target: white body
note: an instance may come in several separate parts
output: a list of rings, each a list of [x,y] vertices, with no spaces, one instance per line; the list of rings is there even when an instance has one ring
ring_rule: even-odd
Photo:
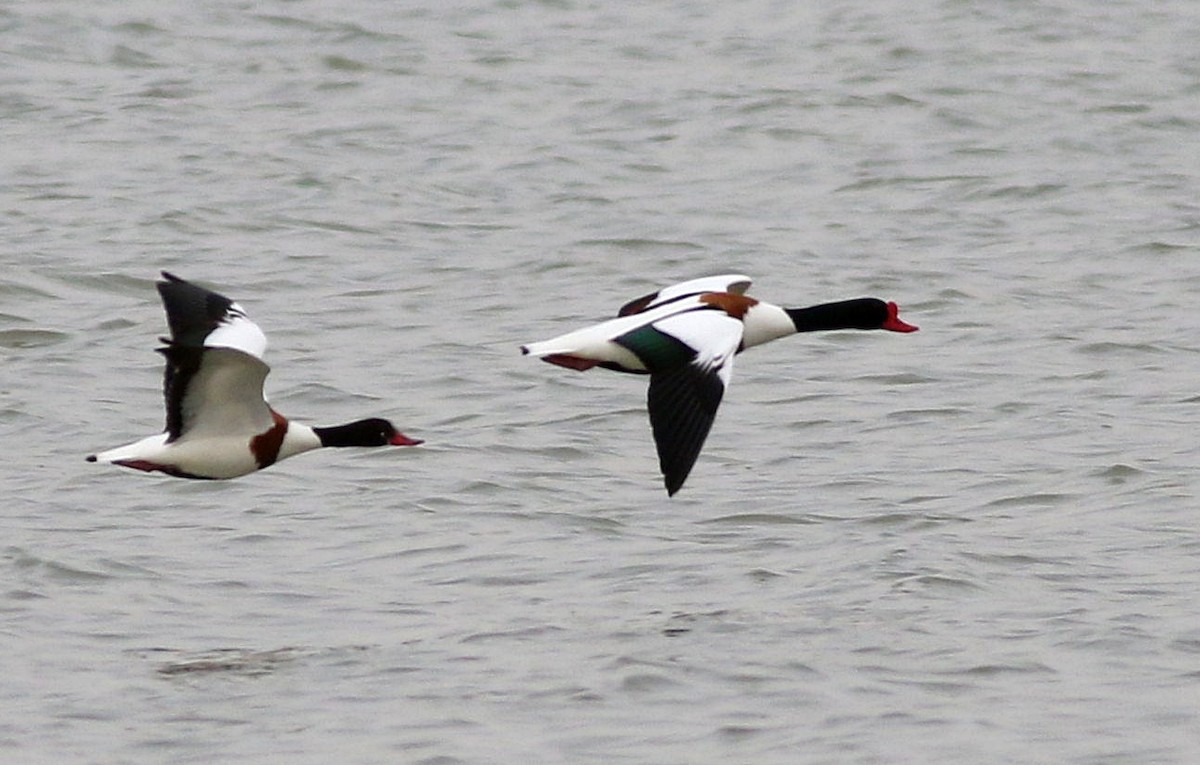
[[[227,479],[243,476],[261,468],[250,448],[250,440],[259,433],[221,433],[195,438],[190,433],[171,443],[166,443],[167,433],[161,433],[95,455],[96,462],[115,463],[130,461],[167,465],[187,474],[204,478]],[[321,447],[320,441],[312,428],[298,423],[286,422],[287,429],[275,461]]]
[[[698,311],[704,304],[700,298],[706,293],[727,291],[740,295],[750,284],[749,276],[725,275],[688,281],[659,291],[656,298],[640,312],[616,318],[544,341],[523,346],[524,353],[540,358],[553,355],[564,355],[612,364],[631,371],[646,371],[645,365],[635,354],[612,340],[648,324],[696,349],[699,357],[719,356],[727,351],[731,333],[736,332],[735,352],[795,333],[797,328],[782,307],[760,301],[754,302],[740,320],[714,310]]]
[[[674,285],[626,303],[615,319],[521,347],[524,353],[581,372],[596,366],[648,373],[647,408],[666,489],[671,496],[682,487],[704,444],[732,375],[733,359],[739,351],[799,332],[826,329],[885,329],[907,333],[918,329],[898,320],[896,304],[865,298],[791,310],[745,296],[751,282],[747,276],[732,274],[698,279]]]
[[[235,302],[228,309],[223,320],[204,339],[205,352],[200,367],[190,379],[180,406],[183,424],[180,436],[170,443],[166,432],[93,455],[92,461],[107,463],[131,463],[160,466],[166,470],[203,478],[228,479],[254,472],[262,467],[251,448],[254,439],[280,427],[285,429],[275,461],[320,447],[321,441],[310,427],[290,422],[275,414],[264,399],[263,385],[270,368],[262,359],[268,340],[259,328]]]

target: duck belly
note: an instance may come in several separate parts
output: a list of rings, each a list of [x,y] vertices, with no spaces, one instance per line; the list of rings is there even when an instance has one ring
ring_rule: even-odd
[[[180,477],[204,479],[226,479],[238,477],[255,471],[260,467],[244,438],[210,438],[194,440],[184,439],[167,443],[165,433],[146,438],[134,443],[97,454],[94,461],[113,464],[149,472],[159,472]]]
[[[632,351],[613,341],[609,332],[597,332],[598,326],[573,332],[548,340],[522,346],[522,352],[557,365],[582,371],[598,366],[624,371],[643,373],[647,371],[646,367]]]

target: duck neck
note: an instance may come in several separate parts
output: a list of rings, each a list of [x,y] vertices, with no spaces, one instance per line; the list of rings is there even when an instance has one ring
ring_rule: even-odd
[[[299,423],[288,421],[287,429],[279,449],[278,460],[324,446],[323,442],[313,428]]]
[[[360,446],[362,439],[355,422],[341,425],[324,427],[315,427],[311,429],[320,442],[321,447],[347,447]]]
[[[822,304],[804,308],[784,309],[794,325],[796,332],[807,332],[852,329],[877,329],[883,317],[874,315],[878,312],[874,304],[880,302],[869,299],[854,299]]]
[[[398,442],[391,440],[399,435],[387,421],[376,418],[372,418],[335,426],[325,427],[315,427],[311,429],[323,447],[376,447]]]
[[[797,325],[791,316],[791,312],[776,305],[760,301],[749,308],[743,318],[743,331],[742,348],[747,348],[762,344],[797,332]]]

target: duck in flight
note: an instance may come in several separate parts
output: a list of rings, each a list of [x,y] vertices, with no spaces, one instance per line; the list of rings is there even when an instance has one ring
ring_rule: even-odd
[[[373,418],[331,427],[312,427],[289,421],[266,403],[262,388],[270,367],[262,359],[267,346],[266,337],[240,306],[224,296],[165,272],[157,287],[165,307],[171,338],[160,338],[166,346],[158,349],[166,358],[164,384],[166,431],[130,444],[88,456],[87,460],[193,479],[230,479],[265,468],[280,460],[320,447],[347,447],[410,446],[423,442],[400,433],[385,419]]]
[[[521,346],[522,353],[574,370],[585,371],[597,366],[618,371],[649,375],[648,412],[666,489],[673,496],[683,485],[702,449],[731,376],[734,356],[744,350],[794,333],[846,329],[916,332],[919,328],[900,320],[896,303],[866,297],[789,310],[745,295],[752,280],[740,273],[695,279],[668,287],[625,304],[616,318],[545,341]]]

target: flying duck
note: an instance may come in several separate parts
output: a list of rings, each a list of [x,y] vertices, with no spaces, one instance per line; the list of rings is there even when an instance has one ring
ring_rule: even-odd
[[[860,298],[795,309],[783,308],[745,295],[752,279],[739,273],[695,279],[668,287],[624,304],[616,318],[542,342],[521,346],[522,353],[574,370],[585,371],[597,366],[623,372],[649,375],[648,410],[666,490],[672,496],[682,487],[702,448],[731,377],[734,356],[744,350],[794,333],[844,329],[883,330],[908,333],[919,329],[899,319],[897,303],[871,298]]]
[[[230,479],[265,468],[280,460],[320,447],[410,446],[423,442],[400,433],[385,419],[373,418],[331,427],[311,427],[287,420],[264,401],[263,385],[270,368],[262,359],[268,343],[264,334],[239,305],[224,296],[165,272],[157,287],[165,307],[171,338],[160,338],[166,346],[158,349],[166,358],[164,384],[166,431],[127,445],[88,456],[87,460],[193,479]]]

